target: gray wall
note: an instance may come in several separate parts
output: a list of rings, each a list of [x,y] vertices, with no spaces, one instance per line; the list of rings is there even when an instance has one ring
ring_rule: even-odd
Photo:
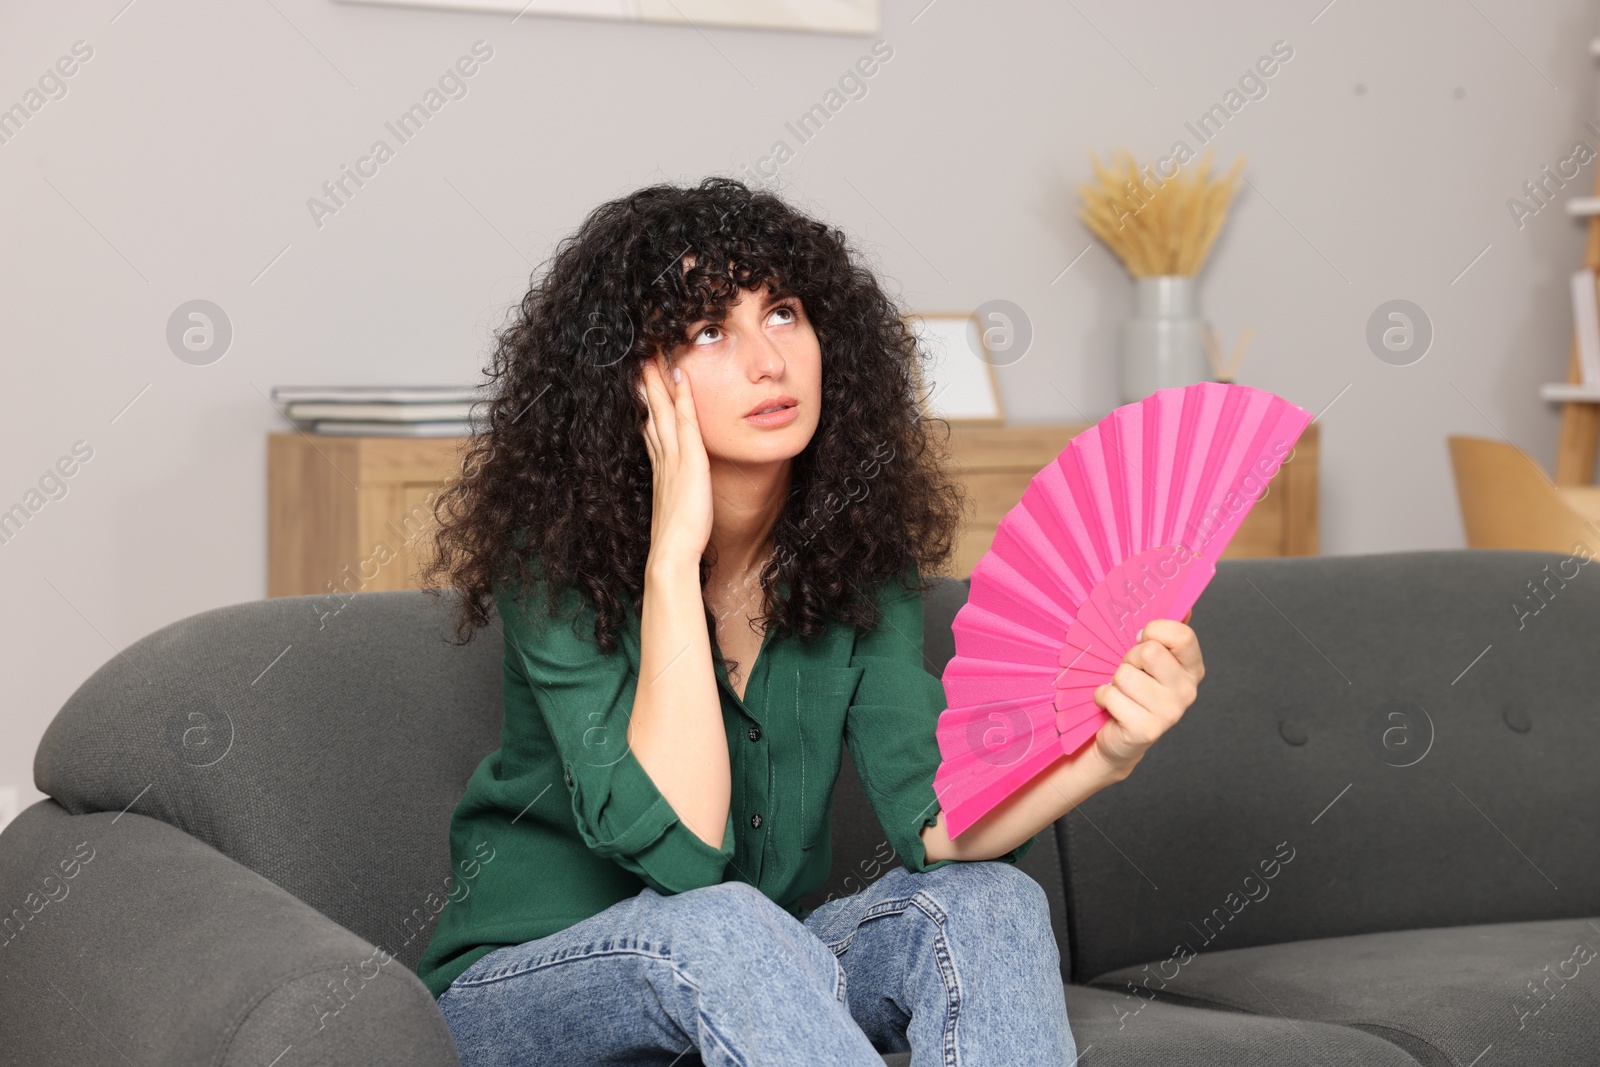
[[[203,609],[265,595],[264,437],[284,425],[264,396],[274,383],[475,382],[491,333],[549,248],[596,203],[647,182],[753,169],[798,118],[873,46],[868,38],[357,6],[321,0],[110,0],[41,5],[5,0],[0,18],[0,108],[15,104],[80,40],[93,52],[0,151],[0,343],[5,356],[0,509],[19,502],[78,441],[93,453],[0,552],[5,691],[0,729],[0,782],[31,802],[31,752],[60,703],[101,663],[150,630]],[[1559,412],[1536,397],[1537,384],[1564,376],[1571,329],[1566,279],[1582,257],[1583,229],[1555,203],[1517,225],[1506,202],[1593,134],[1596,15],[1579,1],[1382,4],[1350,0],[1212,5],[885,0],[882,38],[894,54],[778,174],[782,191],[852,233],[909,306],[955,310],[1000,297],[1023,306],[1037,331],[1031,353],[999,376],[1014,421],[1096,419],[1118,404],[1113,351],[1131,297],[1129,278],[1074,218],[1089,151],[1163,155],[1258,59],[1284,40],[1294,53],[1214,138],[1220,166],[1245,153],[1249,178],[1202,279],[1202,306],[1229,346],[1248,323],[1258,334],[1238,378],[1323,414],[1323,550],[1346,554],[1463,545],[1444,437],[1504,434],[1550,468]],[[320,226],[306,204],[377,138],[479,39],[494,50],[453,99]],[[1394,297],[1419,303],[1436,330],[1432,350],[1410,367],[1380,363],[1363,340],[1369,314]],[[224,359],[201,367],[175,359],[164,338],[169,314],[196,297],[220,304],[236,331]],[[1589,191],[1592,163],[1560,195]]]

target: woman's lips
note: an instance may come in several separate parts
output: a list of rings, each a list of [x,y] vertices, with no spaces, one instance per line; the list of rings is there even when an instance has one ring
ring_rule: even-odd
[[[797,417],[798,405],[792,405],[787,407],[761,414],[746,415],[744,421],[766,428],[780,427],[789,424]]]

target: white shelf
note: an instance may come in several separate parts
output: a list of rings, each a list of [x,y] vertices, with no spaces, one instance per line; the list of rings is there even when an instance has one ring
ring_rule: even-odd
[[[1572,216],[1584,217],[1600,215],[1600,197],[1589,196],[1569,198],[1566,202],[1567,213]]]
[[[1540,386],[1540,397],[1548,401],[1579,401],[1600,402],[1600,385],[1564,383],[1548,383]]]

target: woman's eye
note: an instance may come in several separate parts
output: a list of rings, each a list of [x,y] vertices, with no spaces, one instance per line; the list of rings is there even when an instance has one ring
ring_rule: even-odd
[[[703,327],[692,336],[691,344],[713,344],[723,339],[724,333],[722,326],[709,324]],[[798,310],[794,305],[785,304],[772,309],[768,316],[782,316],[775,319],[773,323],[781,325],[791,324],[798,321]]]

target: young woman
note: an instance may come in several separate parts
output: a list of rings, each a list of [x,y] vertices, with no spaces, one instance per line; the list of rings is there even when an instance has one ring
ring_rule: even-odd
[[[450,823],[455,886],[418,969],[450,1026],[465,1066],[559,1064],[878,1065],[883,1052],[911,1050],[914,1065],[1067,1064],[1075,1059],[1044,890],[1015,866],[1042,830],[1095,791],[1122,779],[1192,702],[1204,668],[1193,630],[1176,620],[1155,620],[1096,699],[1113,717],[1097,736],[952,841],[932,787],[943,686],[922,665],[922,581],[948,558],[962,503],[914,395],[916,347],[896,308],[838,231],[732,179],[708,178],[695,187],[653,186],[600,206],[562,246],[498,342],[488,418],[457,481],[440,497],[438,551],[427,571],[462,592],[459,638],[468,639],[496,605],[505,643],[503,744],[475,769]],[[795,902],[827,882],[831,796],[845,744],[899,864],[862,891],[807,912]]]

